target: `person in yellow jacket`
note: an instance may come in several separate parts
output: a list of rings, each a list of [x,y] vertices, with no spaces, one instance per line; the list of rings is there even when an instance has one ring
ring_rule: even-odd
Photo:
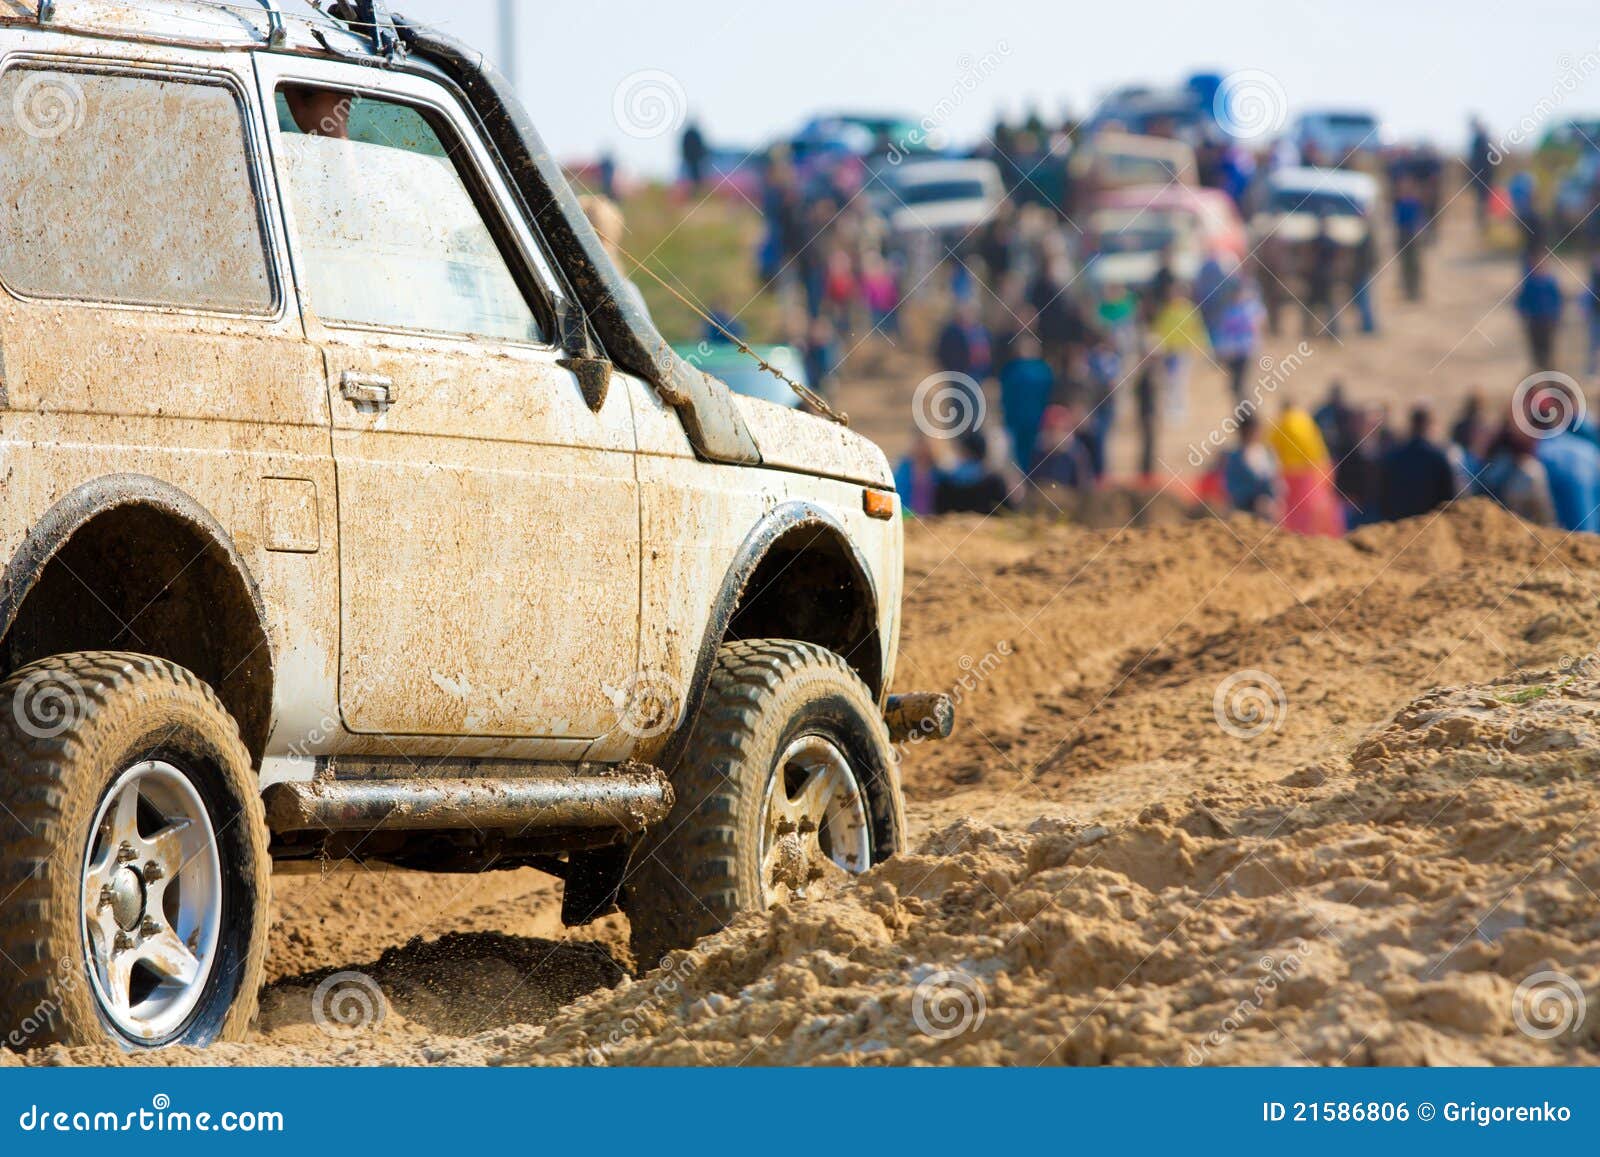
[[[1279,459],[1285,480],[1284,514],[1280,525],[1291,532],[1311,536],[1342,537],[1345,529],[1333,480],[1334,465],[1322,435],[1312,415],[1293,401],[1286,399],[1268,434],[1268,444]]]
[[[1182,421],[1187,410],[1187,388],[1193,357],[1210,357],[1210,341],[1200,309],[1185,293],[1170,284],[1156,303],[1152,329],[1156,352],[1164,360],[1167,415],[1173,421]]]

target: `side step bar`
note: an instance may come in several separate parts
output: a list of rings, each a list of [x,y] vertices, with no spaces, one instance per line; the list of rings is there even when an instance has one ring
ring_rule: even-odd
[[[439,778],[320,780],[307,783],[278,783],[262,793],[269,827],[276,834],[384,831],[514,830],[524,834],[553,829],[611,829],[637,833],[667,817],[675,798],[665,773],[641,764],[628,764],[614,771],[590,775],[543,775],[520,778]]]

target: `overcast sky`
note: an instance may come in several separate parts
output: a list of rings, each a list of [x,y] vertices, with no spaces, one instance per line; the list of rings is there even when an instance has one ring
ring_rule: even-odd
[[[999,109],[1085,112],[1108,87],[1133,81],[1170,82],[1195,69],[1247,73],[1273,101],[1280,90],[1287,115],[1310,105],[1368,105],[1402,138],[1426,135],[1459,148],[1469,112],[1480,111],[1501,134],[1526,117],[1600,111],[1600,24],[1592,0],[1332,0],[1237,0],[1208,4],[1187,0],[821,0],[709,3],[702,0],[591,0],[518,2],[520,90],[544,136],[563,159],[580,159],[611,148],[628,167],[660,173],[675,157],[675,125],[691,110],[715,142],[753,146],[794,128],[814,111],[843,108],[902,112],[915,121],[934,114],[958,141],[981,137]],[[496,0],[391,0],[393,9],[440,24],[498,56]]]

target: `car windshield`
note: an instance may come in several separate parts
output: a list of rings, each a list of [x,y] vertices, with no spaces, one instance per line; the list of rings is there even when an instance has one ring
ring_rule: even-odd
[[[1102,253],[1109,254],[1142,253],[1163,250],[1176,241],[1175,230],[1157,227],[1153,228],[1130,228],[1101,236],[1099,248]]]
[[[1194,218],[1185,212],[1153,207],[1109,208],[1095,214],[1090,223],[1090,231],[1097,238],[1096,249],[1102,254],[1150,252],[1181,244],[1194,230]]]
[[[1175,165],[1162,159],[1139,155],[1110,153],[1103,156],[1099,164],[1103,181],[1120,185],[1147,184],[1169,184],[1177,181],[1179,173]]]
[[[943,180],[925,182],[901,186],[896,192],[901,201],[908,205],[918,205],[951,201],[983,199],[985,195],[985,188],[982,182],[977,180]]]
[[[1269,202],[1269,211],[1277,213],[1301,213],[1364,217],[1367,211],[1361,202],[1349,195],[1328,190],[1280,189],[1273,192]]]

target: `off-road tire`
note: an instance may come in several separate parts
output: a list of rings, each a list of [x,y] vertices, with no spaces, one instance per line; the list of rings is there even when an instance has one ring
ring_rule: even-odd
[[[19,1050],[55,1043],[71,1046],[112,1044],[133,1052],[137,1046],[108,1024],[94,995],[84,941],[81,892],[84,857],[98,805],[122,770],[153,757],[168,759],[194,783],[209,812],[222,864],[222,932],[204,994],[186,1024],[169,1039],[154,1044],[199,1046],[242,1039],[255,1015],[264,968],[270,901],[268,832],[251,761],[235,721],[208,686],[190,672],[158,658],[119,653],[79,653],[49,658],[20,669],[0,685],[0,898],[0,1044]]]
[[[781,754],[795,737],[821,733],[841,746],[868,800],[874,863],[898,851],[902,808],[887,727],[868,688],[841,656],[817,646],[789,640],[751,640],[725,644],[720,651],[681,759],[671,771],[676,801],[671,814],[650,834],[635,856],[624,891],[636,968],[642,973],[655,967],[664,956],[724,927],[740,913],[761,908],[760,841],[767,785]]]

